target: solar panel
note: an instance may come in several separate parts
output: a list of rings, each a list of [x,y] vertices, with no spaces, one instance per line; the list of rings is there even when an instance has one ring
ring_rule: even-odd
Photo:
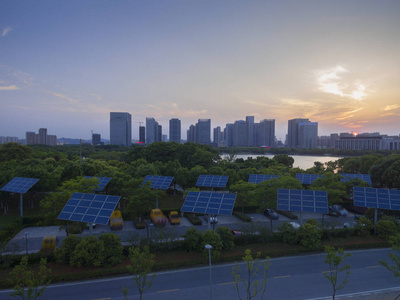
[[[39,181],[39,179],[26,178],[20,177],[15,177],[10,181],[3,187],[0,190],[10,192],[18,193],[23,194],[27,192],[35,183]]]
[[[309,212],[316,213],[328,213],[328,199],[326,191],[303,190],[285,189],[278,189],[277,209],[287,211]]]
[[[103,225],[107,225],[112,213],[116,207],[121,196],[114,196],[98,194],[74,193],[68,201],[62,210],[57,219],[61,220],[65,220],[89,223],[93,223]]]
[[[186,197],[181,210],[183,212],[199,213],[217,215],[231,215],[232,213],[236,198],[236,194],[217,193],[209,192],[198,192],[190,191]]]
[[[354,205],[363,207],[384,209],[395,210],[400,211],[400,190],[395,190],[383,189],[364,187],[353,187],[353,195]]]
[[[278,178],[280,176],[278,175],[273,175],[255,174],[250,174],[248,182],[251,183],[258,184],[263,181],[270,180],[274,178]]]
[[[205,187],[219,187],[223,188],[226,187],[228,179],[228,176],[212,175],[200,175],[197,181],[196,186]]]
[[[300,180],[302,184],[310,184],[317,179],[322,178],[322,176],[320,175],[314,174],[310,174],[296,173],[296,179]]]
[[[95,178],[99,179],[99,187],[98,189],[94,189],[94,191],[102,191],[109,182],[112,179],[108,177],[96,177],[90,176],[86,176],[84,177],[90,179]]]
[[[342,182],[344,182],[352,180],[357,178],[367,182],[368,184],[372,185],[371,179],[369,174],[355,174],[343,173],[338,174],[344,177],[339,180]]]
[[[165,176],[147,175],[144,180],[143,179],[142,185],[147,182],[150,181],[151,183],[151,188],[155,188],[160,189],[167,190],[171,184],[174,177]]]

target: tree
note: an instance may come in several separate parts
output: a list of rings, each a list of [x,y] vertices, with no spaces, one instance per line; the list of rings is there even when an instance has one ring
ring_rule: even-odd
[[[290,168],[292,168],[293,167],[294,159],[286,154],[278,154],[274,156],[272,160],[280,164],[282,164]]]
[[[255,297],[259,294],[261,294],[260,300],[262,299],[266,289],[267,278],[267,274],[270,265],[269,261],[269,257],[266,257],[264,261],[260,259],[262,253],[258,252],[255,259],[251,254],[251,250],[247,249],[243,258],[244,264],[246,268],[242,273],[241,266],[237,263],[232,269],[232,275],[235,281],[235,286],[239,299],[245,299],[249,300]],[[240,292],[240,286],[243,286],[245,293],[245,298],[242,298]],[[256,279],[262,271],[263,276],[261,280]]]
[[[400,248],[400,235],[398,234],[399,235],[392,236],[389,241],[390,244],[393,251],[395,251],[398,253],[389,253],[389,256],[393,263],[392,265],[383,260],[379,260],[379,263],[385,267],[394,274],[395,277],[400,277],[400,254],[399,256]],[[400,295],[396,297],[396,299],[400,297]]]
[[[252,195],[254,191],[255,185],[254,183],[246,182],[241,180],[237,182],[237,183],[230,186],[230,191],[237,193],[236,205],[237,204],[242,206],[242,213],[244,213],[244,207],[249,204]]]
[[[154,259],[155,255],[150,253],[148,245],[141,250],[137,247],[133,247],[129,248],[129,257],[131,261],[131,265],[127,266],[129,273],[133,275],[133,278],[138,289],[140,297],[140,300],[142,299],[143,292],[151,287],[154,279],[156,275],[152,274],[150,277],[150,273],[155,263]],[[123,292],[126,299],[127,297],[128,289],[124,287]]]
[[[51,270],[46,267],[47,260],[43,258],[41,259],[39,268],[36,272],[32,270],[28,267],[28,256],[23,256],[20,264],[14,267],[10,274],[11,279],[13,284],[15,284],[14,288],[14,292],[10,293],[10,296],[15,297],[19,297],[24,300],[27,299],[36,299],[44,294],[46,287],[50,284],[50,280],[48,280]]]
[[[304,224],[298,229],[298,234],[299,240],[301,245],[310,249],[315,249],[319,247],[321,240],[322,234],[322,230],[318,227],[308,222]]]
[[[334,300],[337,291],[343,289],[345,285],[346,285],[348,281],[348,277],[350,273],[350,265],[346,265],[342,267],[339,267],[343,261],[345,257],[351,256],[351,254],[344,252],[343,248],[336,249],[331,246],[326,246],[325,249],[326,257],[325,261],[329,266],[329,271],[322,273],[327,278],[333,289],[333,293],[332,298]],[[338,283],[338,277],[339,273],[345,271],[345,277],[341,283]]]

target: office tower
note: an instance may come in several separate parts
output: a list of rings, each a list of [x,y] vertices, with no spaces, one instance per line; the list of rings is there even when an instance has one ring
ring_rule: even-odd
[[[300,123],[309,122],[309,119],[305,119],[297,118],[298,119],[293,119],[288,121],[288,130],[287,143],[287,147],[294,148],[298,148],[299,146],[299,125]]]
[[[169,124],[169,141],[180,143],[181,141],[181,120],[176,118],[172,118],[174,119],[170,119]]]
[[[160,142],[161,140],[161,127],[157,121],[154,118],[148,117],[146,119],[146,144],[150,144],[154,142]]]
[[[216,126],[218,127],[214,128],[213,133],[213,143],[217,145],[218,143],[223,141],[223,134],[221,130],[221,127],[220,126]]]
[[[141,143],[145,143],[145,128],[144,126],[140,126],[139,129],[139,142]]]
[[[274,147],[275,145],[275,120],[273,119],[265,119],[259,122],[259,124],[255,124],[256,132],[256,141],[255,146],[261,146]]]
[[[248,129],[247,122],[242,120],[239,120],[234,122],[233,131],[233,145],[241,147],[249,145],[248,144]]]
[[[187,142],[192,142],[192,143],[196,142],[196,132],[195,128],[196,128],[194,125],[190,125],[189,129],[187,131]]]
[[[168,140],[168,136],[165,134],[163,134],[162,137],[162,142],[167,142]]]
[[[317,148],[318,144],[318,123],[316,122],[303,122],[299,123],[298,131],[299,135],[299,147],[302,148]]]
[[[226,126],[224,130],[224,140],[227,147],[232,147],[233,145],[233,130],[234,124],[229,123],[231,124],[226,124]]]
[[[36,140],[36,133],[34,132],[26,132],[26,144],[28,145],[32,145],[37,143]]]
[[[47,145],[47,128],[40,128],[39,131],[39,144]]]
[[[101,145],[101,135],[97,133],[92,133],[92,145]]]
[[[254,116],[246,116],[247,134],[247,146],[255,146],[255,140],[254,142],[255,137],[254,132]]]
[[[157,135],[158,133],[157,137],[157,141],[162,141],[162,125],[158,125],[158,128]]]
[[[132,128],[131,114],[124,112],[110,112],[110,144],[114,145],[127,146],[131,146],[132,142],[131,128]]]
[[[210,145],[211,143],[211,137],[210,139],[211,131],[211,119],[199,119],[197,124],[196,125],[196,142],[200,144]]]

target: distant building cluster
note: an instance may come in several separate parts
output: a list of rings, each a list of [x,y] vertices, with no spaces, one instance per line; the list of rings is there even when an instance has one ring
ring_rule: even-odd
[[[55,135],[48,135],[47,132],[47,128],[40,128],[38,133],[32,132],[26,132],[26,144],[29,145],[38,144],[47,145],[54,146],[52,145],[57,145],[57,136]]]
[[[0,136],[0,144],[3,144],[11,142],[19,142],[19,141],[18,137],[2,136]]]
[[[356,135],[349,133],[332,134],[329,136],[318,136],[318,122],[313,122],[305,118],[299,118],[288,120],[288,132],[286,138],[285,145],[277,141],[275,135],[275,119],[264,119],[256,124],[254,116],[246,116],[245,120],[238,120],[233,123],[227,123],[224,129],[219,126],[211,130],[211,119],[198,119],[198,123],[190,125],[187,134],[185,142],[181,137],[181,120],[175,117],[169,121],[169,141],[173,141],[179,143],[186,142],[190,142],[219,147],[277,147],[300,148],[310,149],[313,148],[327,148],[349,150],[400,150],[400,137],[383,135],[376,133],[364,133]],[[123,113],[111,113],[110,126],[110,140],[111,144],[122,145],[128,145],[132,137],[125,135],[132,126],[130,113]],[[152,116],[146,119],[146,126],[139,126],[139,142],[145,144],[150,144],[154,142],[168,141],[167,135],[162,133],[162,127]],[[119,119],[112,118],[114,114],[119,114]],[[211,141],[211,132],[214,134]]]

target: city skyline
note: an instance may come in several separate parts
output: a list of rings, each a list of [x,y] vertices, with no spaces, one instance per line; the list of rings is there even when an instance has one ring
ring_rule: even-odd
[[[276,137],[283,142],[288,131],[287,123],[289,119],[302,118],[318,122],[318,135],[326,135],[336,132],[378,132],[398,136],[400,132],[400,59],[400,39],[397,31],[400,26],[400,2],[395,0],[383,1],[227,1],[90,1],[44,1],[26,2],[4,1],[0,5],[0,101],[2,116],[0,120],[0,136],[16,136],[24,139],[26,131],[48,128],[59,137],[72,137],[90,139],[92,130],[106,138],[110,136],[109,113],[113,111],[124,111],[132,114],[132,138],[139,139],[139,126],[149,117],[154,117],[163,128],[163,134],[168,134],[169,119],[181,118],[182,139],[186,137],[186,130],[199,119],[211,119],[211,129],[251,116],[258,120],[275,119]]]

